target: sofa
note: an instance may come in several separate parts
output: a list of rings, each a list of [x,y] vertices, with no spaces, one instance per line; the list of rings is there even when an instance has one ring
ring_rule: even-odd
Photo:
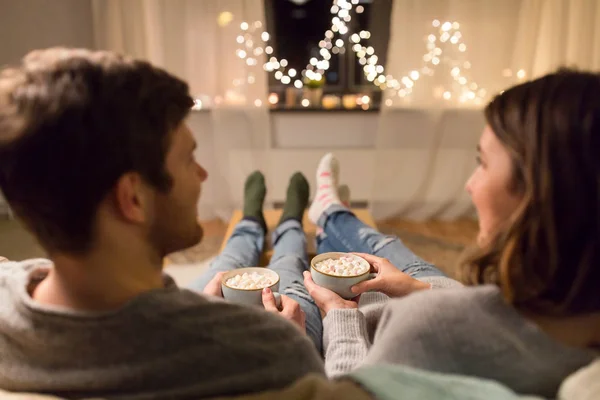
[[[246,395],[213,398],[212,400],[332,400],[337,399],[362,400],[541,400],[535,396],[520,395],[495,382],[469,377],[428,372],[401,366],[371,366],[360,368],[342,380],[330,381],[320,376],[309,375],[299,380],[287,388]],[[600,400],[600,359],[571,375],[561,386],[556,398],[560,400]],[[0,390],[0,400],[66,400],[54,396],[25,393],[13,393]],[[97,398],[90,398],[86,400],[102,400]]]

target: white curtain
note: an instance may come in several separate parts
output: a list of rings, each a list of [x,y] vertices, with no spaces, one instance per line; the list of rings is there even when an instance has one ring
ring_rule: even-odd
[[[268,151],[270,134],[269,114],[265,107],[267,96],[267,74],[263,71],[264,53],[253,55],[255,62],[250,65],[235,54],[240,46],[238,39],[240,35],[260,36],[265,24],[263,0],[93,0],[94,28],[96,47],[126,54],[149,61],[185,79],[189,84],[192,95],[197,99],[200,110],[192,112],[189,122],[198,142],[197,159],[209,172],[209,179],[206,183],[199,207],[200,217],[205,219],[218,216],[226,220],[233,209],[240,206],[242,198],[240,183],[252,170],[264,168],[264,152]],[[252,155],[244,159],[234,159],[235,150],[251,150],[243,153]]]
[[[387,91],[377,132],[374,181],[372,191],[373,213],[379,218],[398,216],[414,219],[440,218],[449,219],[474,215],[470,200],[462,188],[474,166],[475,147],[484,124],[481,108],[494,94],[515,83],[545,74],[563,65],[592,70],[600,70],[600,3],[596,0],[394,0],[386,73],[399,80],[415,71],[419,73],[411,88],[412,92],[401,98],[397,90]],[[440,40],[445,22],[459,23],[449,28],[450,38],[460,31],[457,43]],[[435,46],[443,50],[437,65],[424,61]],[[474,97],[461,99],[462,87],[468,87]],[[453,75],[454,68],[465,81],[462,86]],[[465,44],[462,52],[458,47],[459,43]]]
[[[267,86],[267,78],[260,67],[264,62],[264,55],[258,58],[257,66],[248,66],[236,56],[236,50],[239,45],[236,41],[237,36],[244,32],[240,29],[241,22],[264,24],[264,5],[263,0],[93,0],[94,28],[96,47],[119,52],[147,60],[185,79],[190,85],[192,93],[196,96],[206,96],[210,99],[224,98],[229,93],[229,97],[236,97],[236,104],[243,105],[245,100],[253,104],[256,99],[264,100]],[[256,76],[251,83],[235,81],[252,73]],[[231,94],[235,89],[237,96]]]
[[[538,77],[561,66],[572,67],[596,71],[600,70],[600,3],[596,0],[528,0],[523,2],[518,15],[518,29],[516,33],[518,39],[515,43],[512,61],[512,66],[518,66],[528,72],[530,77]]]

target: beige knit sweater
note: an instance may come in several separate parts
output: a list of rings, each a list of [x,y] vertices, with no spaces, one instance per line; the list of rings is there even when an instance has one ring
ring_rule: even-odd
[[[359,310],[333,310],[324,319],[324,348],[326,359],[326,373],[331,377],[344,375],[361,365],[396,364],[437,372],[471,376],[498,381],[518,393],[554,398],[563,380],[572,373],[592,362],[598,354],[592,351],[568,347],[554,340],[506,304],[497,286],[487,285],[479,287],[451,288],[425,291],[412,294],[404,298],[387,300],[384,295],[373,293],[360,299],[370,304],[366,307],[361,306]]]

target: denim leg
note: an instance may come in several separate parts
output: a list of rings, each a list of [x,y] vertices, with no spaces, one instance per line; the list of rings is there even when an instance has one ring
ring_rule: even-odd
[[[342,247],[341,243],[336,246],[333,240],[328,238],[327,234],[324,231],[316,235],[316,248],[317,254],[328,253],[326,252],[331,252],[348,251],[346,250],[340,250]]]
[[[315,344],[320,353],[322,349],[322,338],[323,330],[320,312],[314,301],[304,286],[302,273],[309,269],[306,247],[306,238],[300,222],[293,220],[287,220],[277,227],[273,234],[273,242],[274,252],[269,267],[280,275],[280,284],[279,291],[298,302],[300,306],[306,315],[306,328],[307,334]]]
[[[242,220],[236,226],[224,249],[212,262],[208,270],[187,287],[197,291],[202,291],[208,282],[219,272],[224,272],[244,267],[252,267],[258,265],[260,255],[264,245],[264,232],[261,226],[257,222],[246,220]]]
[[[424,261],[405,246],[400,239],[395,236],[384,235],[360,221],[351,211],[344,207],[337,205],[331,205],[324,213],[318,222],[324,231],[317,239],[318,253],[331,251],[346,252],[359,252],[371,254],[388,259],[397,268],[415,278],[431,276],[445,276],[445,274],[431,264]]]

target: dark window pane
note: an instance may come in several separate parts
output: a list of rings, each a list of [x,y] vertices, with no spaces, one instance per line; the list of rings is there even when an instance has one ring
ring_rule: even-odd
[[[380,65],[385,68],[387,57],[389,34],[389,22],[391,14],[391,0],[383,0],[367,1],[363,0],[353,8],[352,31],[349,37],[350,46],[356,46],[352,39],[354,34],[360,35],[360,46],[367,49],[366,54],[361,53],[359,58],[353,50],[353,59],[349,60],[351,65],[351,80],[350,85],[372,85],[373,83],[366,78],[364,71],[365,65],[367,65],[369,60],[376,60],[375,64]]]
[[[274,49],[274,55],[279,59],[287,59],[289,68],[293,68],[299,71],[304,70],[312,56],[321,59],[319,52],[319,42],[324,39],[324,32],[330,27],[331,21],[330,9],[333,1],[315,0],[301,1],[279,0],[269,0],[265,2],[267,9],[267,27],[273,36],[272,42]],[[330,70],[335,70],[340,63],[332,57]],[[279,83],[271,77],[270,82],[274,84]],[[335,75],[329,78],[334,79]]]
[[[287,60],[287,69],[292,68],[300,73],[312,62],[314,71],[322,72],[322,64],[314,65],[319,61],[326,60],[330,64],[324,73],[325,79],[324,92],[341,94],[346,93],[372,93],[373,99],[380,98],[379,88],[365,76],[364,66],[375,61],[374,67],[385,67],[390,28],[389,23],[392,10],[392,0],[351,0],[352,8],[350,12],[340,12],[344,7],[338,7],[334,0],[265,0],[267,29],[271,35],[270,43],[274,50],[273,57]],[[281,92],[286,86],[271,73],[269,79],[271,91]],[[344,29],[341,25],[333,29],[332,24],[339,24],[338,18],[346,23],[347,32],[337,31]],[[353,48],[356,44],[360,52],[359,57]]]

